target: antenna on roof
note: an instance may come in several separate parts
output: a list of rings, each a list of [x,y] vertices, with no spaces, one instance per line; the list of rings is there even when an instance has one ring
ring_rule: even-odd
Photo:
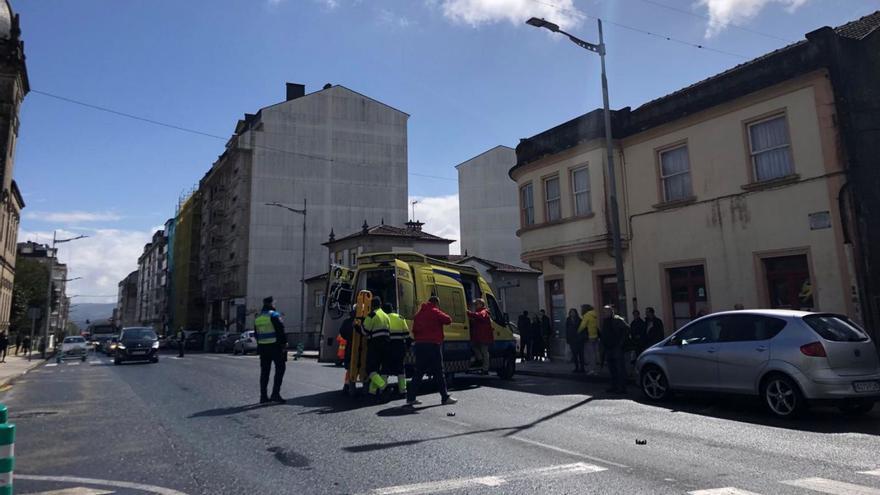
[[[414,220],[415,220],[415,205],[419,204],[421,202],[418,200],[414,200],[411,202],[412,212],[411,218]]]

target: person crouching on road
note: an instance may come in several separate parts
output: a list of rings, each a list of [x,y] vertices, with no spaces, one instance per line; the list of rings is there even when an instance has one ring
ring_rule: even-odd
[[[385,303],[382,309],[388,315],[390,335],[389,340],[389,349],[387,355],[388,358],[383,371],[387,376],[396,375],[397,379],[398,392],[401,394],[406,394],[407,384],[404,363],[407,349],[409,345],[411,338],[408,326],[404,318],[396,312],[390,303]]]
[[[468,311],[468,317],[470,321],[471,340],[472,348],[477,359],[481,366],[481,373],[486,376],[489,372],[490,366],[490,348],[494,341],[494,336],[489,312],[483,299],[478,298],[474,302],[474,311]]]
[[[385,389],[387,381],[380,373],[383,364],[387,363],[390,344],[390,319],[382,308],[382,300],[378,297],[373,297],[371,303],[371,311],[363,321],[362,330],[367,340],[367,348],[366,371],[369,383],[368,391],[372,396]]]
[[[433,375],[441,396],[441,402],[445,405],[454,404],[458,401],[448,393],[446,384],[442,349],[444,337],[443,326],[453,323],[451,318],[438,307],[439,301],[438,296],[431,296],[427,302],[423,304],[414,318],[412,331],[414,340],[415,370],[412,382],[408,389],[406,405],[411,407],[422,403],[416,399],[425,372]]]
[[[262,310],[256,318],[254,323],[258,352],[260,359],[260,404],[271,402],[283,403],[286,401],[279,395],[286,369],[286,352],[287,340],[281,316],[274,307],[274,300],[271,296],[264,299]],[[272,394],[267,397],[267,390],[271,368],[273,362],[275,366]]]
[[[600,330],[600,340],[605,352],[605,360],[608,366],[611,379],[611,387],[605,392],[626,394],[626,374],[624,350],[624,345],[629,333],[629,327],[623,318],[615,313],[613,307],[605,305],[602,309],[602,320]]]

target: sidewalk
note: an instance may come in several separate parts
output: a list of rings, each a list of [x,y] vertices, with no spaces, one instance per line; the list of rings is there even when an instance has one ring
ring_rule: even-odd
[[[45,362],[36,351],[29,362],[26,357],[20,356],[16,356],[13,354],[7,355],[6,361],[0,364],[0,387],[7,384],[8,382],[29,371],[39,365]]]
[[[569,362],[560,360],[554,361],[524,361],[517,359],[516,373],[521,375],[534,376],[558,379],[564,379],[583,382],[608,383],[610,378],[606,367],[596,374],[583,374],[573,373],[573,364]],[[635,383],[634,375],[630,366],[627,366],[628,375],[628,382]]]

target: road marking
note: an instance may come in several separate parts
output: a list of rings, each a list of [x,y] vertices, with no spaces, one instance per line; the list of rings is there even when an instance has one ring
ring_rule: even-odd
[[[93,360],[88,362],[90,363],[88,364],[93,365],[104,364],[105,362],[98,360]]]
[[[710,489],[687,492],[691,495],[761,495],[753,492],[732,487],[723,487],[725,488]]]
[[[807,478],[781,482],[784,484],[833,495],[880,495],[880,489],[816,477],[814,478]]]
[[[75,487],[77,488],[72,488],[57,490],[28,494],[29,495],[104,495],[116,493],[115,492],[82,487]]]
[[[65,363],[69,366],[76,366],[80,365],[80,362],[73,362],[69,363]]]
[[[874,476],[880,476],[880,469],[874,469],[876,470],[858,472],[860,473],[858,474],[862,474]]]
[[[541,478],[557,477],[569,475],[594,473],[607,470],[606,468],[584,463],[576,463],[525,470],[493,476],[454,479],[406,485],[401,485],[375,489],[364,493],[368,495],[416,495],[434,493],[478,487],[498,487],[511,482]]]
[[[538,441],[516,436],[511,436],[506,438],[526,443],[547,449],[566,454],[613,466],[621,468],[629,468],[629,466],[604,459],[592,456],[578,452],[547,444]]]
[[[144,484],[121,481],[97,479],[66,476],[49,476],[35,475],[15,474],[15,480],[46,481],[68,483],[78,483],[96,485],[103,485],[121,488],[129,488],[159,495],[187,495],[186,493],[166,488]]]
[[[59,365],[56,363],[48,363],[44,366],[50,367],[54,367]]]
[[[221,358],[214,356],[202,356],[206,359],[215,360],[220,360]]]

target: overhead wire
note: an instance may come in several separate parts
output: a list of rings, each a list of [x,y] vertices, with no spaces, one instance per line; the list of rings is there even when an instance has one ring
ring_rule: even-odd
[[[30,92],[80,106],[153,125],[167,128],[224,141],[224,143],[231,138],[153,119],[126,112],[64,96],[31,88]],[[252,147],[287,154],[299,157],[336,163],[342,163],[356,165],[362,165],[357,163],[333,158],[325,156],[315,155],[287,150],[264,145],[254,145]],[[457,178],[453,178],[408,172],[409,175],[448,181],[457,181]]]
[[[672,11],[693,17],[705,20],[711,20],[711,17],[694,12],[670,5],[654,0],[639,0],[639,1]],[[772,39],[789,43],[794,43],[795,41],[775,35],[733,23],[730,23],[726,25],[731,28]]]

